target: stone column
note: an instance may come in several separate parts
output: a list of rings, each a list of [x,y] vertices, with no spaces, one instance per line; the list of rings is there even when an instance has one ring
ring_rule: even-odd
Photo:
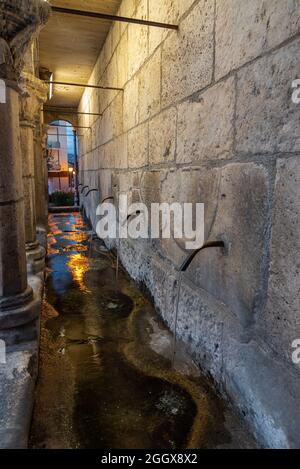
[[[40,114],[38,120],[36,121],[35,136],[34,140],[35,144],[35,170],[36,174],[35,185],[36,212],[37,216],[37,233],[41,244],[46,247],[47,239],[47,234],[48,198],[48,173],[44,137],[44,128]]]
[[[0,176],[0,337],[8,345],[31,339],[32,328],[28,325],[34,324],[39,311],[39,304],[34,298],[32,289],[28,286],[25,244],[24,197],[20,140],[19,111],[19,98],[20,90],[17,83],[23,65],[22,58],[33,34],[46,19],[50,8],[47,3],[41,0],[23,1],[2,0],[0,4],[0,17],[2,21],[0,32],[0,80],[5,84],[6,92],[6,98],[4,103],[0,103],[0,161],[1,165]]]
[[[21,146],[21,150],[23,166],[23,176],[25,215],[25,229],[26,251],[28,272],[35,274],[42,271],[45,266],[45,249],[42,247],[37,239],[36,228],[36,210],[35,177],[35,144],[34,140],[35,120],[35,116],[39,109],[39,103],[35,96],[35,83],[38,87],[38,79],[24,74],[22,84],[23,91],[21,99],[20,128]]]

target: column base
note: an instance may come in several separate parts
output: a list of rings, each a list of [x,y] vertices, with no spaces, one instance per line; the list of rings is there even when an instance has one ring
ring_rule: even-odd
[[[3,340],[7,346],[14,345],[37,338],[37,332],[36,321],[40,313],[40,300],[34,296],[31,287],[28,287],[24,293],[14,296],[0,299],[0,340]]]
[[[46,252],[44,248],[42,247],[38,241],[37,241],[33,243],[26,243],[26,249],[27,267],[28,273],[33,275],[37,274],[41,272],[45,269],[45,258]]]
[[[37,226],[36,231],[37,239],[40,245],[46,250],[47,250],[47,231],[44,227],[40,225],[41,226]]]

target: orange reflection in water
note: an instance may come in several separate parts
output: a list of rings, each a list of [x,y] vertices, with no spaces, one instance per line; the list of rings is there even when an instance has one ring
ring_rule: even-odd
[[[90,291],[85,284],[84,280],[84,276],[85,274],[89,269],[89,263],[87,257],[80,253],[73,253],[75,254],[71,254],[67,265],[72,274],[73,278],[74,281],[78,284],[80,291],[87,293],[90,293]]]

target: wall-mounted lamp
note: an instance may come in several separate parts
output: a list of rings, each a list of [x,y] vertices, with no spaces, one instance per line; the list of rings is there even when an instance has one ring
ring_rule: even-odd
[[[49,100],[51,100],[53,96],[53,85],[54,75],[55,74],[51,73],[49,81],[50,82],[49,85]]]

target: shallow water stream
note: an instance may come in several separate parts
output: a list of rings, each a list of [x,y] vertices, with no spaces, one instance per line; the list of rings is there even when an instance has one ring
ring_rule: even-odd
[[[80,214],[55,214],[49,216],[48,261],[46,291],[41,329],[40,368],[31,433],[30,447],[37,448],[153,448],[175,449],[180,448],[251,447],[255,445],[243,426],[214,391],[211,385],[179,346],[178,361],[174,370],[172,366],[172,336],[159,319],[151,303],[121,268],[116,282],[116,259],[107,251],[101,241],[91,237]]]

